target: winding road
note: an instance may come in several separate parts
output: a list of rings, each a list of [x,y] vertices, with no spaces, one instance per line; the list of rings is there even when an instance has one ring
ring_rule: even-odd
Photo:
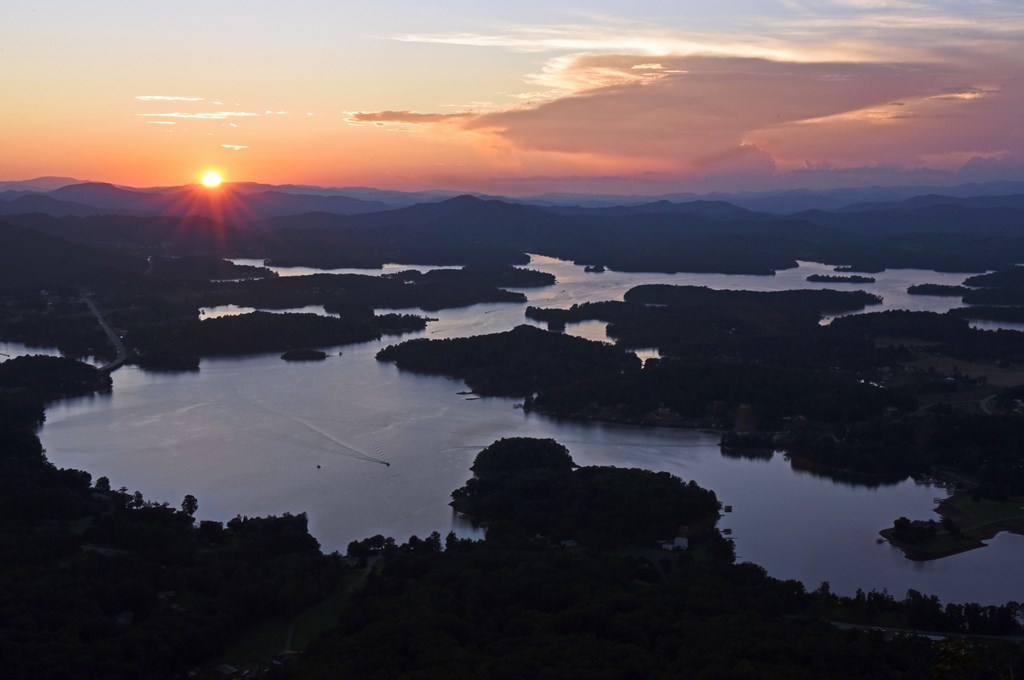
[[[96,318],[110,341],[116,349],[116,355],[113,360],[99,367],[100,371],[110,372],[124,364],[128,357],[128,351],[121,338],[111,327],[105,319],[92,299],[83,293],[80,297]]]

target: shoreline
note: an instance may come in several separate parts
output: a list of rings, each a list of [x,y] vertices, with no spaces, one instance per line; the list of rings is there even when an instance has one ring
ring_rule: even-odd
[[[958,544],[946,549],[938,550],[929,550],[927,541],[923,546],[904,543],[892,538],[893,527],[879,531],[880,535],[892,545],[902,551],[907,559],[921,562],[939,559],[981,548],[988,546],[987,541],[1004,532],[1024,536],[1024,524],[1014,527],[1013,522],[1024,522],[1024,499],[1012,500],[1002,502],[1008,506],[1016,506],[1021,510],[1020,514],[1001,517],[992,520],[979,522],[980,518],[963,511],[959,506],[970,499],[969,494],[961,491],[953,494],[940,502],[934,510],[941,518],[952,520],[960,534],[957,538]],[[996,503],[981,498],[978,503]]]

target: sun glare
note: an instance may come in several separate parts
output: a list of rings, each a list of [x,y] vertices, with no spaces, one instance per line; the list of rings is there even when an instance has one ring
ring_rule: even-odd
[[[213,188],[219,186],[223,180],[222,173],[212,170],[203,173],[201,177],[201,183],[208,188]]]

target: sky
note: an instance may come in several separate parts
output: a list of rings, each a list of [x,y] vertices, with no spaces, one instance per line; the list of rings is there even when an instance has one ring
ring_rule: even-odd
[[[229,181],[376,187],[405,190],[448,189],[515,195],[569,192],[646,194],[892,185],[943,185],[1024,178],[1024,4],[1019,0],[724,0],[541,2],[291,0],[130,1],[32,0],[5,5],[0,35],[0,181],[57,175],[136,186],[166,186],[194,182],[206,168],[219,168]]]

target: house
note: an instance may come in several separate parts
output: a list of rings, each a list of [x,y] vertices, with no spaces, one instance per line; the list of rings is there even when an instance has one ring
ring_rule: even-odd
[[[672,542],[661,542],[661,549],[671,551],[678,550],[687,550],[689,546],[689,541],[687,537],[680,536],[675,538]]]

